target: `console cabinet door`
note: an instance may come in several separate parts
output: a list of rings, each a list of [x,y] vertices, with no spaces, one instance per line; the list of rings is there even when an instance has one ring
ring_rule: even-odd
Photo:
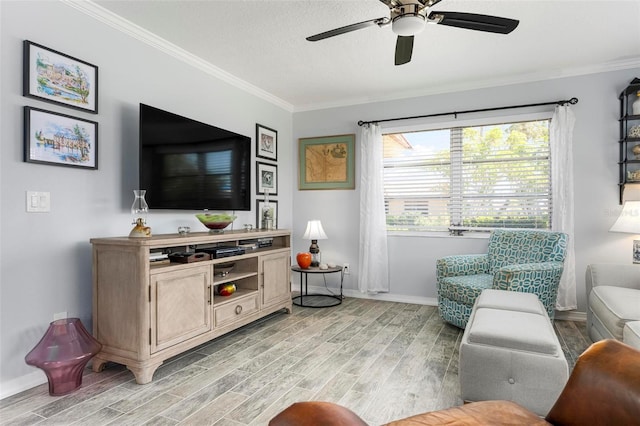
[[[212,330],[211,283],[212,274],[210,264],[171,272],[160,273],[151,275],[150,279],[151,327],[151,354]]]
[[[290,257],[288,252],[260,256],[260,261],[262,284],[262,306],[268,306],[291,298],[290,273]]]

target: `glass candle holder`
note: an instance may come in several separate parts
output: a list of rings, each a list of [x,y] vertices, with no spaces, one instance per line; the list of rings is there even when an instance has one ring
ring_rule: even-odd
[[[147,226],[148,205],[145,199],[146,190],[139,190],[133,190],[135,198],[131,208],[131,213],[133,217],[133,222],[134,226],[129,235],[130,238],[147,238],[151,236],[151,228]]]

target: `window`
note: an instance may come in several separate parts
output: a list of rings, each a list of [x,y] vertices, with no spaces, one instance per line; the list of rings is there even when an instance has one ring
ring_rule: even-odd
[[[551,225],[551,191],[549,137],[549,119],[540,120],[387,134],[383,136],[384,150],[384,180],[387,229],[391,231],[447,231],[451,229],[488,230],[495,228],[536,228],[549,229]]]

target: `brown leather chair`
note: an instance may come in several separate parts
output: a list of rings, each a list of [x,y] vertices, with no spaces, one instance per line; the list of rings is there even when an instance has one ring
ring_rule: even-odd
[[[547,416],[543,419],[518,404],[508,401],[487,401],[471,403],[461,406],[417,415],[388,423],[387,426],[476,425],[555,425],[559,426],[640,425],[640,351],[616,340],[604,340],[593,344],[580,356],[565,387]],[[284,410],[270,421],[269,426],[368,426],[365,422],[349,409],[329,402],[310,401],[296,403]]]

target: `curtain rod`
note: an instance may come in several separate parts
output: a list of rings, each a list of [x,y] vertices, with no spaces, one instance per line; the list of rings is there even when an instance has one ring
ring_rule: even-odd
[[[570,104],[574,105],[578,103],[578,99],[574,97],[568,100],[561,100],[550,102],[539,103],[520,105],[509,106],[488,108],[471,110],[449,112],[415,116],[404,117],[367,121],[358,121],[357,125],[361,126],[376,123],[394,121],[413,119],[453,115],[456,119],[458,114],[462,114],[482,112],[531,107],[549,105],[563,105]]]

